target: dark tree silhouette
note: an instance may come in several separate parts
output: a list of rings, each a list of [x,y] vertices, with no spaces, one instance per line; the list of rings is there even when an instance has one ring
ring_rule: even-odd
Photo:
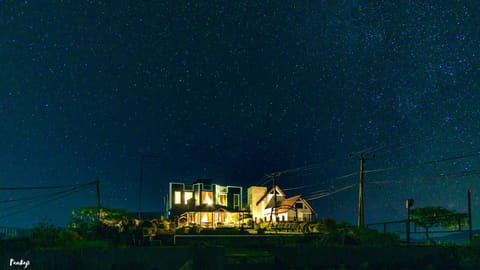
[[[435,227],[446,227],[450,228],[455,227],[461,224],[463,225],[466,224],[466,215],[458,212],[441,207],[428,206],[426,207],[416,208],[411,211],[411,216],[413,221],[417,224],[425,229],[426,238],[432,243],[436,243],[430,237],[429,232],[430,228]]]

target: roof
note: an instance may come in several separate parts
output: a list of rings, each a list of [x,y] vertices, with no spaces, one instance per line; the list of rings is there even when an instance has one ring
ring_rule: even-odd
[[[297,195],[292,197],[291,197],[277,202],[277,206],[276,207],[279,214],[287,212],[290,209],[294,208],[294,204],[299,200],[306,205],[313,214],[317,214],[313,208],[308,202],[308,201],[301,197],[301,195]],[[269,203],[269,205],[265,208],[273,208],[274,206]]]
[[[285,196],[285,194],[281,188],[277,185],[274,186],[270,189],[260,198],[256,204],[257,205],[259,205],[261,201],[265,199],[268,194],[273,193],[271,192],[275,189],[281,196]]]
[[[193,184],[201,183],[206,184],[212,184],[212,179],[197,179]]]
[[[289,211],[287,210],[293,207],[293,206],[301,197],[300,195],[296,195],[296,196],[291,197],[283,200],[279,202],[278,206],[277,204],[278,211],[279,213],[283,213]]]

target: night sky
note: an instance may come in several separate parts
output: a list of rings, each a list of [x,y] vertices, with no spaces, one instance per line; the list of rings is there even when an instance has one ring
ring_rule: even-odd
[[[169,181],[192,182],[199,178],[211,178],[217,184],[245,186],[264,183],[266,174],[303,167],[280,175],[276,183],[285,188],[314,185],[286,192],[290,195],[303,194],[307,199],[316,191],[331,192],[358,182],[359,161],[348,159],[349,153],[375,155],[375,159],[364,162],[366,170],[384,170],[365,174],[366,223],[406,218],[405,198],[415,198],[415,206],[438,205],[462,212],[466,210],[466,192],[469,187],[473,193],[474,227],[480,222],[479,144],[480,140],[480,5],[475,1],[341,1],[0,1],[0,187],[79,184],[100,179],[103,206],[137,211],[140,158],[143,153],[158,153],[159,159],[145,159],[142,210],[162,212]],[[96,204],[95,190],[92,186],[60,200],[40,201],[60,190],[0,191],[0,226],[29,227],[42,220],[65,226],[72,209]],[[328,217],[356,223],[358,187],[354,187],[311,202],[321,218]],[[39,199],[23,201],[26,196]]]

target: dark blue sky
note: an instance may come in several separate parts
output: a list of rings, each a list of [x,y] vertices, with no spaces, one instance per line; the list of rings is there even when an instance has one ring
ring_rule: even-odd
[[[347,154],[364,150],[376,150],[376,159],[365,163],[369,170],[402,166],[406,167],[366,175],[366,181],[395,181],[388,183],[366,185],[366,223],[405,218],[404,199],[414,197],[418,206],[439,205],[461,211],[466,209],[465,193],[471,187],[474,197],[474,210],[478,212],[478,155],[415,166],[411,165],[478,152],[480,128],[480,61],[480,7],[474,2],[440,1],[428,4],[415,2],[342,1],[150,1],[0,1],[0,186],[19,186],[86,183],[100,177],[103,205],[136,212],[141,153],[158,152],[160,159],[148,159],[145,163],[143,209],[161,210],[169,181],[190,182],[207,176],[222,184],[250,185],[261,183],[264,174],[319,163],[317,169],[283,174],[278,183],[285,188],[315,183],[313,188],[292,191],[307,195],[316,190],[333,190],[357,182],[358,175],[343,179],[332,178],[358,171],[358,161],[349,160]],[[1,203],[0,226],[28,226],[44,218],[61,225],[67,223],[71,209],[95,204],[95,189],[88,189],[69,197],[17,214],[27,204]],[[312,202],[320,216],[355,222],[357,190],[353,188]],[[33,195],[28,192],[0,192],[1,199],[7,200]],[[441,173],[450,177],[432,177]]]

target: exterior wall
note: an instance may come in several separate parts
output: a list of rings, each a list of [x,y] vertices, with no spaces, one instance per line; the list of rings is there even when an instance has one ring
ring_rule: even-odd
[[[265,207],[265,200],[264,200],[260,203],[257,206],[256,204],[262,197],[267,191],[267,187],[259,186],[252,186],[247,189],[248,197],[247,195],[248,198],[247,205],[252,215],[253,220],[259,222],[260,219],[264,219],[264,215],[263,211]]]
[[[184,188],[184,184],[182,183],[170,183],[169,190],[169,209],[173,209],[176,208],[177,204],[176,206],[174,202],[175,200],[175,192],[181,192],[181,199],[183,202],[184,196],[183,198]]]
[[[169,183],[169,193],[168,208],[170,212],[170,216],[178,216],[186,212],[194,210],[199,207],[203,207],[209,201],[208,205],[219,206],[229,210],[237,211],[242,209],[243,205],[242,187],[238,186],[224,186],[213,184],[206,180],[199,180],[193,184],[175,183]],[[191,192],[191,200],[187,201],[188,197],[185,192]],[[192,217],[190,220],[198,223],[196,219]],[[238,204],[235,208],[234,206],[235,200],[237,200]],[[222,198],[220,201],[220,195]]]
[[[227,197],[227,204],[229,209],[236,210],[240,210],[242,207],[242,189],[243,188],[239,187],[228,186],[227,188],[228,192]],[[234,207],[234,203],[235,197],[238,197],[238,205],[236,209]]]
[[[288,212],[288,221],[300,221],[298,222],[307,221],[311,221],[312,219],[312,214],[310,210],[308,209],[290,209]]]
[[[289,213],[287,212],[285,213],[279,214],[278,217],[278,221],[283,222],[289,221]]]

